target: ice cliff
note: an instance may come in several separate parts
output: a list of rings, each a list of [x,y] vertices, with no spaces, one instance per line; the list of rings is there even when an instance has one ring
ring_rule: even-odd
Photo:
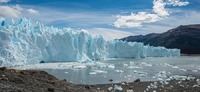
[[[11,19],[0,19],[0,66],[8,66],[38,63],[41,61],[49,62],[72,61],[81,61],[102,60],[108,58],[133,58],[156,57],[163,57],[180,56],[180,49],[167,49],[163,47],[144,46],[143,43],[130,42],[118,41],[120,40],[107,41],[101,36],[92,37],[91,35],[83,30],[76,30],[69,28],[65,28],[61,29],[52,27],[48,27],[43,25],[38,22],[34,23],[24,17],[17,22],[15,22]]]

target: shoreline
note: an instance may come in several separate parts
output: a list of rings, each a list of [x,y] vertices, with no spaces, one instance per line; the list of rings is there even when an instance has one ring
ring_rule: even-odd
[[[181,53],[181,56],[200,56],[200,54],[185,54]]]
[[[143,91],[150,92],[154,92],[152,91],[159,92],[180,92],[184,91],[189,92],[200,92],[200,84],[197,84],[197,79],[186,80],[182,81],[178,80],[174,80],[168,81],[168,83],[167,84],[163,84],[160,82],[153,82],[149,81],[145,82],[140,82],[140,80],[139,79],[135,81],[128,83],[127,82],[106,84],[95,84],[91,85],[77,84],[73,84],[66,81],[68,80],[60,80],[51,75],[46,72],[38,70],[24,70],[6,69],[5,67],[1,67],[3,68],[0,68],[0,92],[50,92],[116,92],[114,91],[121,92],[139,92],[137,91],[145,92]]]

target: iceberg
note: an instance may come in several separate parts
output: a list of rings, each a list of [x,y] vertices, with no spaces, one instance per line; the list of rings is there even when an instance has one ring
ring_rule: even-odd
[[[107,41],[101,36],[92,37],[89,33],[84,30],[77,30],[70,28],[58,28],[45,26],[38,22],[33,22],[25,18],[21,18],[20,20],[16,22],[11,19],[5,19],[1,18],[0,21],[0,66],[9,66],[29,64],[36,64],[41,61],[50,62],[74,62],[89,61],[104,60],[107,58],[134,58],[157,57],[165,57],[180,56],[180,49],[167,49],[163,47],[158,47],[146,46],[142,43],[132,42],[128,42],[117,40]]]

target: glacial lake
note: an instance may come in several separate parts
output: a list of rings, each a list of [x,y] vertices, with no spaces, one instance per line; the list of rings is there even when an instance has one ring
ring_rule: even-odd
[[[87,62],[83,62],[81,63],[77,62],[55,63],[50,63],[36,64],[20,66],[13,67],[11,68],[24,70],[29,69],[36,69],[43,70],[56,77],[61,80],[65,79],[70,82],[72,83],[79,84],[100,84],[113,83],[128,82],[132,82],[138,78],[142,81],[150,81],[165,80],[171,76],[200,76],[200,56],[183,56],[179,57],[158,57],[138,59],[112,59],[103,61]],[[114,81],[108,81],[112,79]]]

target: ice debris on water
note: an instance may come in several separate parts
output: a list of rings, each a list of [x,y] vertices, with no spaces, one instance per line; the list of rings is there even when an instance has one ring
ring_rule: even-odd
[[[144,62],[141,62],[140,65],[145,66],[153,67],[152,66],[152,64]]]
[[[180,69],[179,71],[184,72],[188,71],[185,69]]]
[[[90,72],[89,74],[93,75],[97,74],[97,72]]]
[[[196,79],[197,85],[200,85],[200,79]]]
[[[161,81],[166,79],[168,75],[172,74],[169,72],[164,71],[160,71],[160,72],[154,75],[153,78],[156,78]]]
[[[131,89],[129,89],[125,92],[135,92]]]
[[[109,87],[108,90],[108,91],[112,91],[113,89],[113,87]]]
[[[192,72],[198,72],[198,70],[192,70]]]
[[[115,72],[123,73],[125,71],[121,70],[115,70]]]
[[[99,70],[92,70],[94,71],[90,73],[94,74],[97,73],[95,74],[107,73],[107,71]]]
[[[196,77],[189,76],[185,76],[175,75],[171,75],[170,77],[166,79],[167,81],[174,80],[184,80],[182,81],[187,80],[194,80],[195,78]]]
[[[156,88],[154,89],[158,88],[158,83],[156,82],[150,83],[150,86],[147,88]]]
[[[130,66],[127,68],[132,69],[142,69],[144,67],[134,66]]]
[[[162,64],[159,64],[165,67],[173,67],[173,65],[166,63]]]
[[[119,92],[123,91],[123,88],[121,86],[115,85],[114,86],[114,92]]]
[[[25,18],[21,18],[18,22],[11,21],[11,19],[0,19],[0,42],[1,46],[0,51],[0,62],[1,66],[9,66],[29,64],[36,64],[41,61],[45,61],[45,63],[54,62],[68,62],[72,61],[75,62],[79,61],[80,62],[89,61],[104,60],[107,58],[135,58],[156,57],[167,57],[180,56],[180,49],[167,49],[163,47],[155,47],[147,45],[146,46],[142,43],[132,42],[128,42],[119,40],[115,40],[107,41],[101,36],[92,37],[86,30],[77,30],[70,28],[58,28],[45,26],[39,22],[33,23],[32,21]]]
[[[172,66],[172,68],[180,68],[177,66]]]
[[[107,68],[111,68],[114,69],[116,67],[112,64],[107,66],[109,67]]]
[[[72,67],[75,69],[79,69],[88,68],[84,65],[78,65],[80,66],[76,66]]]
[[[123,66],[125,66],[125,67],[129,65],[124,63]]]
[[[148,73],[147,72],[143,72],[139,71],[140,72],[137,72],[140,77],[146,77]]]

